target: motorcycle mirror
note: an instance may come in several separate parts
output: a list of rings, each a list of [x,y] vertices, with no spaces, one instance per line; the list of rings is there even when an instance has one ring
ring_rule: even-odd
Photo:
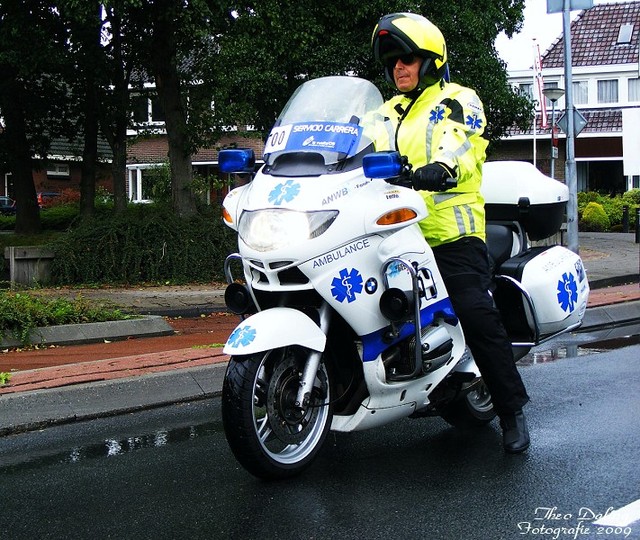
[[[221,173],[253,173],[255,166],[255,154],[253,149],[227,149],[219,151],[218,160],[219,169]]]
[[[401,155],[396,151],[384,151],[367,154],[363,158],[363,167],[364,173],[367,178],[383,178],[383,179],[396,177],[401,174],[403,165]]]

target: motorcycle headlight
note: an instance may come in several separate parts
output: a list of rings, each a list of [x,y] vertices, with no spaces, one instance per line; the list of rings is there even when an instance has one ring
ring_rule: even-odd
[[[256,251],[265,252],[276,250],[303,242],[317,237],[324,233],[338,216],[338,210],[305,212],[286,209],[263,209],[265,210],[244,211],[239,219],[238,232],[245,244]]]

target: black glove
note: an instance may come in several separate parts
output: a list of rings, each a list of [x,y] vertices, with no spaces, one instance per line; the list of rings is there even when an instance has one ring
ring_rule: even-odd
[[[457,185],[456,175],[455,171],[440,162],[435,162],[419,168],[413,174],[412,185],[415,190],[422,190],[440,192],[445,191]]]

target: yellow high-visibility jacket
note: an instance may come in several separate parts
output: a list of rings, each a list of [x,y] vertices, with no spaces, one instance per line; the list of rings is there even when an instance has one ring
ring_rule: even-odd
[[[414,170],[429,163],[440,162],[457,171],[458,186],[441,193],[422,191],[429,214],[419,225],[428,243],[433,247],[456,240],[464,236],[475,236],[485,240],[485,223],[484,200],[480,192],[482,169],[488,142],[483,136],[486,120],[480,99],[473,90],[453,83],[444,83],[442,87],[436,85],[426,88],[414,101],[403,95],[398,95],[385,103],[381,112],[390,119],[395,130],[395,141],[389,141],[389,147],[407,156]],[[382,149],[377,141],[377,149]]]

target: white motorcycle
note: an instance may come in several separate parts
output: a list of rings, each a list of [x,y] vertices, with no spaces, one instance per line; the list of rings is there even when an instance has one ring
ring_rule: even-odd
[[[224,266],[229,284],[225,295],[228,308],[244,317],[223,348],[231,356],[223,384],[222,410],[225,433],[235,457],[251,473],[261,478],[276,479],[295,475],[310,465],[320,450],[329,430],[348,432],[376,427],[404,417],[440,416],[454,426],[485,425],[495,417],[491,399],[469,350],[433,255],[417,224],[427,213],[421,194],[393,183],[410,173],[410,166],[395,152],[374,152],[372,141],[387,125],[377,112],[384,100],[373,83],[354,77],[327,77],[304,83],[298,88],[281,113],[265,144],[265,161],[250,183],[231,191],[223,202],[224,222],[238,233],[239,252],[229,256]],[[518,358],[543,340],[581,325],[590,288],[579,256],[561,246],[530,248],[527,240],[548,237],[559,230],[568,193],[565,186],[537,172],[531,165],[513,162],[486,163],[485,193],[488,215],[497,221],[488,224],[488,241],[496,270],[494,298],[505,319]],[[253,173],[255,158],[251,149],[221,150],[218,162],[222,173]],[[233,276],[235,266],[241,267],[242,276]]]

